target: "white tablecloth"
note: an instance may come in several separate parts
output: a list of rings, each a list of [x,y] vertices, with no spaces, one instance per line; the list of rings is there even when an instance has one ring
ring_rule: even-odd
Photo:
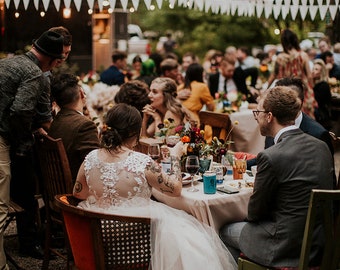
[[[246,110],[237,112],[230,114],[230,119],[233,125],[235,121],[239,121],[238,125],[235,125],[232,133],[231,140],[234,141],[234,144],[231,144],[231,150],[241,152],[245,152],[257,155],[261,151],[264,149],[264,145],[265,137],[261,135],[258,124],[253,115],[252,110]]]
[[[203,183],[197,182],[196,186],[200,190],[197,192],[188,192],[187,190],[191,185],[184,186],[180,197],[171,197],[154,189],[152,193],[157,200],[166,204],[167,205],[177,209],[183,210],[197,218],[199,220],[211,226],[218,232],[221,227],[225,224],[244,220],[247,214],[248,204],[249,199],[252,192],[251,188],[242,188],[239,193],[233,194],[218,193],[214,194],[203,194]]]

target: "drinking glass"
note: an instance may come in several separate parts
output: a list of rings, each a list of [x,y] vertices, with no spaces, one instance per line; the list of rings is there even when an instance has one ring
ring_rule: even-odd
[[[190,173],[191,177],[191,187],[187,190],[190,192],[197,192],[198,190],[199,189],[195,188],[193,184],[194,180],[194,175],[198,172],[199,168],[199,161],[197,156],[191,155],[186,158],[186,162],[185,166],[188,173]]]
[[[160,148],[159,144],[150,144],[148,147],[148,154],[153,160],[157,161],[160,157]]]

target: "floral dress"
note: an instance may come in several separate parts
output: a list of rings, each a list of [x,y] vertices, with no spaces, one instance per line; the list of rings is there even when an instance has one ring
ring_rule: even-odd
[[[301,79],[304,83],[306,87],[303,106],[302,110],[308,115],[314,119],[315,118],[314,114],[314,110],[317,106],[317,103],[314,97],[313,87],[311,81],[311,79],[307,77],[307,73],[305,67],[305,63],[301,52],[297,52],[296,54],[281,53],[277,59],[275,66],[275,71],[276,79],[280,79],[288,77],[297,77]]]
[[[217,270],[221,269],[236,270],[237,266],[235,261],[214,230],[207,225],[201,223],[192,216],[183,211],[175,209],[154,201],[150,199],[151,195],[151,187],[149,186],[144,173],[147,164],[153,162],[150,157],[141,153],[135,152],[130,153],[126,159],[115,163],[109,163],[101,161],[98,157],[98,150],[92,150],[85,159],[85,174],[87,183],[90,189],[91,196],[85,201],[81,202],[79,206],[97,212],[111,213],[123,215],[146,216],[151,217],[151,268],[161,270],[201,270],[212,269]],[[99,180],[103,185],[98,185]]]

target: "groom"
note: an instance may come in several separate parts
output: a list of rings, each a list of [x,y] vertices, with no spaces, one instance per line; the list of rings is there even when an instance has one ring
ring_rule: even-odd
[[[245,222],[224,225],[219,233],[221,238],[236,259],[241,252],[251,260],[262,265],[270,267],[297,267],[298,265],[309,201],[312,189],[332,189],[333,173],[334,168],[331,154],[327,146],[324,142],[304,133],[293,124],[301,106],[301,101],[298,97],[296,92],[290,88],[282,86],[277,86],[267,91],[258,104],[257,109],[253,111],[255,119],[258,122],[262,136],[270,136],[274,138],[274,145],[258,154],[257,159],[258,164],[253,193],[248,204],[248,215]],[[314,266],[318,265],[324,236],[317,232],[321,225],[317,224],[313,240],[310,265]]]

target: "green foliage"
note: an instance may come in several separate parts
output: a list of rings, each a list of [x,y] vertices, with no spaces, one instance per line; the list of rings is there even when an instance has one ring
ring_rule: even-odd
[[[210,49],[216,49],[224,52],[226,47],[232,45],[237,47],[242,46],[262,48],[266,44],[276,44],[280,43],[280,37],[273,34],[275,28],[283,29],[289,26],[296,32],[301,40],[307,37],[307,32],[312,31],[323,31],[325,26],[316,19],[313,23],[307,18],[305,22],[298,18],[294,21],[290,20],[289,16],[284,20],[281,18],[277,20],[252,17],[247,17],[231,16],[201,12],[197,10],[192,10],[182,7],[169,8],[164,0],[161,10],[157,8],[153,11],[147,10],[144,5],[140,5],[137,12],[130,15],[130,19],[131,23],[139,24],[143,30],[151,30],[157,32],[160,36],[164,36],[166,32],[170,30],[178,42],[179,46],[176,52],[180,56],[189,51],[193,52],[203,59],[206,52]],[[153,48],[155,48],[157,41],[153,41]]]

